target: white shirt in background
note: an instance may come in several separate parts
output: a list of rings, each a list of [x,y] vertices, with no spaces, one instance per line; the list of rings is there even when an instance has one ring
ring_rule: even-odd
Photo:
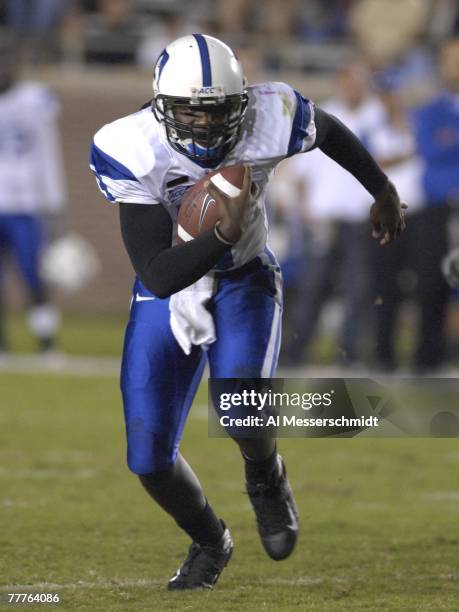
[[[348,172],[319,150],[317,149],[307,153],[295,156],[284,163],[283,168],[278,180],[285,181],[290,184],[305,180],[304,199],[300,204],[306,216],[312,221],[331,221],[338,220],[350,222],[361,222],[369,219],[369,208],[374,200],[361,184]],[[366,144],[369,136],[373,130],[383,122],[385,114],[381,102],[376,98],[370,97],[354,110],[349,110],[341,101],[332,99],[322,105],[323,109],[337,117]]]
[[[66,198],[63,167],[57,123],[59,104],[54,95],[45,87],[37,83],[29,82],[19,82],[0,96],[0,214],[35,214],[43,212],[57,212],[63,205]]]

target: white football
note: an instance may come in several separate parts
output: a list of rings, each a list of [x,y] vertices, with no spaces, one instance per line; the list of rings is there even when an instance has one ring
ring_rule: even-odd
[[[99,257],[94,247],[83,237],[75,233],[68,233],[50,244],[43,253],[40,264],[41,274],[45,282],[67,293],[71,293],[81,289],[100,273],[101,265]]]

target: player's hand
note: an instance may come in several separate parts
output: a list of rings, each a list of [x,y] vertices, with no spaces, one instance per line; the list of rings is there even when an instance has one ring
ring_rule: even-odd
[[[235,197],[230,197],[221,191],[210,181],[207,187],[208,192],[215,200],[220,218],[218,225],[219,232],[229,241],[235,243],[240,239],[242,232],[241,224],[247,203],[250,199],[251,187],[251,166],[245,166],[245,173],[242,188],[239,194]]]
[[[404,210],[408,208],[407,203],[401,202],[395,186],[389,180],[382,191],[375,196],[375,201],[370,210],[370,217],[373,229],[372,234],[373,238],[378,239],[381,246],[389,244],[405,230]]]

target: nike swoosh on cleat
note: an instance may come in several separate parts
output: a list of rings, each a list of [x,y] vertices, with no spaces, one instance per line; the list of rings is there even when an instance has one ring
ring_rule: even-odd
[[[139,293],[137,293],[135,299],[135,301],[141,302],[142,301],[150,301],[155,299],[155,297],[143,296],[139,295]]]

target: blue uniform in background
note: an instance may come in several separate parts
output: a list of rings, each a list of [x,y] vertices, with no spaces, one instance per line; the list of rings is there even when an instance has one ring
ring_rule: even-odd
[[[425,162],[424,187],[427,200],[427,206],[443,206],[452,201],[459,199],[459,97],[445,92],[422,107],[414,115],[414,123],[417,139],[418,152]]]
[[[42,224],[37,217],[28,215],[12,214],[0,214],[0,259],[3,254],[8,252],[12,254],[16,260],[22,277],[32,295],[41,295],[43,292],[43,283],[39,274],[39,257],[43,243],[44,233]],[[2,282],[2,271],[0,266],[0,285]]]
[[[441,271],[441,263],[448,250],[448,224],[451,207],[459,202],[459,97],[448,92],[444,92],[421,107],[414,114],[414,126],[416,135],[418,152],[424,163],[423,183],[426,196],[426,207],[420,212],[416,239],[418,244],[422,245],[417,255],[418,273],[418,299],[421,311],[420,334],[416,353],[416,364],[421,370],[438,367],[444,358],[446,347],[445,328],[447,303],[450,296],[450,291]]]

